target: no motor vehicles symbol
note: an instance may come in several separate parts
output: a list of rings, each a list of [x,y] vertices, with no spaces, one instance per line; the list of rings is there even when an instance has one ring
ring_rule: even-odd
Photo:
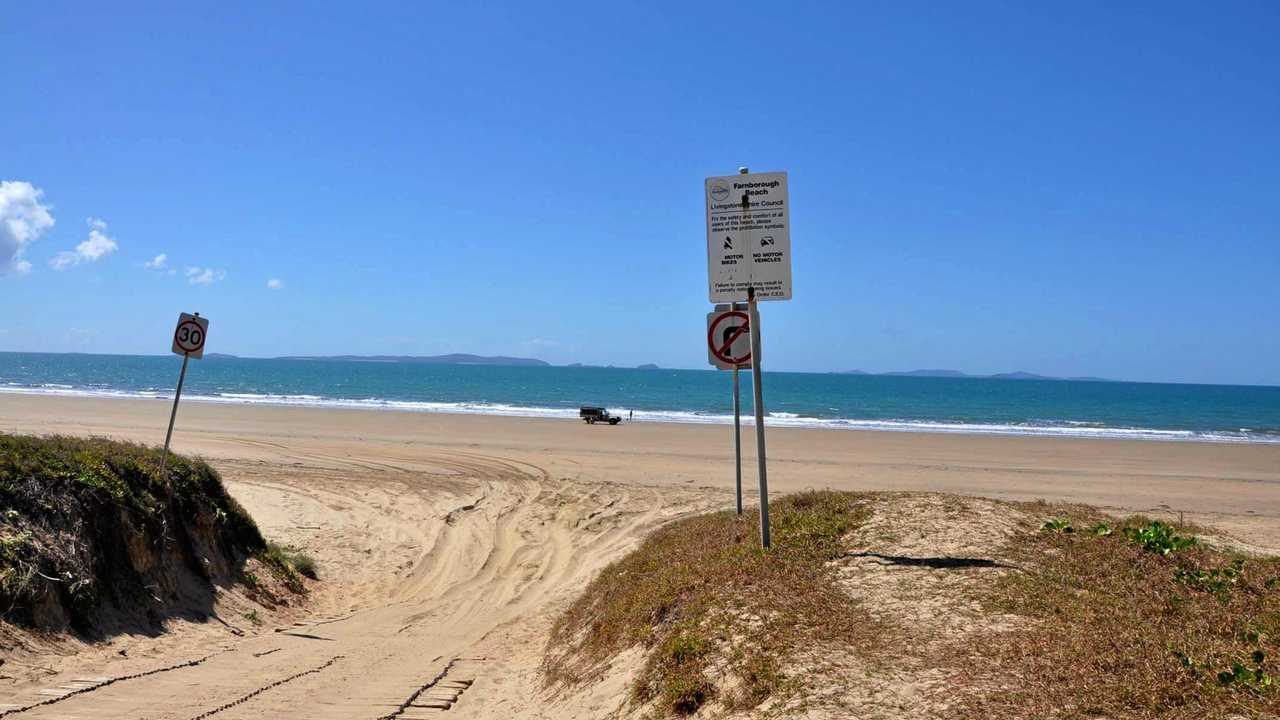
[[[707,341],[713,364],[730,368],[736,366],[749,365],[751,360],[749,315],[743,311],[729,310],[709,314]]]

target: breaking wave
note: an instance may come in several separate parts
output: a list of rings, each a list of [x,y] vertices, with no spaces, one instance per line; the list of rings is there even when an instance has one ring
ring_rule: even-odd
[[[1105,426],[1097,423],[1078,421],[1038,421],[1022,423],[990,423],[908,419],[818,418],[787,412],[770,412],[764,421],[767,426],[805,428],[909,432],[1183,441],[1280,444],[1280,430],[1241,428],[1234,431],[1204,431]],[[184,399],[205,403],[288,406],[548,418],[578,420],[577,407],[545,407],[483,402],[442,402],[395,400],[379,398],[347,399],[305,394],[228,393],[184,395]],[[171,391],[158,389],[124,390],[105,388],[80,388],[58,384],[25,386],[9,383],[0,387],[2,393],[112,398],[172,399]],[[732,424],[733,415],[679,410],[658,410],[615,407],[610,410],[626,418],[633,414],[635,421],[693,424]],[[748,413],[742,416],[743,425],[753,425],[754,417]]]

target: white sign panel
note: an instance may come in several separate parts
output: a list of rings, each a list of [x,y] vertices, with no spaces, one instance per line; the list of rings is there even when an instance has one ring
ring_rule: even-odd
[[[709,298],[711,302],[739,302],[748,300],[748,288],[753,287],[757,300],[788,300],[792,297],[787,174],[783,172],[745,174],[705,178],[709,281]]]
[[[745,310],[733,310],[726,307],[707,314],[707,332],[708,356],[710,364],[720,369],[732,369],[736,367],[751,367],[751,352],[749,316]]]
[[[197,359],[202,358],[207,332],[208,322],[207,318],[181,312],[174,334],[172,349],[173,353]]]

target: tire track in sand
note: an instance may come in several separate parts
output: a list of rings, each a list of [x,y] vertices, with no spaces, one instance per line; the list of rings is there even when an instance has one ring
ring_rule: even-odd
[[[287,457],[321,465],[315,468],[230,462],[224,473],[233,486],[241,472],[262,502],[280,502],[284,512],[306,513],[341,504],[351,525],[332,528],[328,541],[335,550],[317,552],[323,576],[334,578],[319,591],[338,597],[377,574],[376,593],[360,596],[353,609],[335,600],[313,624],[324,622],[323,641],[290,632],[270,633],[233,642],[226,651],[196,665],[91,689],[50,705],[10,712],[16,717],[173,720],[263,718],[413,718],[447,709],[466,717],[513,717],[521,707],[534,712],[541,647],[556,610],[566,604],[602,566],[633,546],[644,533],[669,519],[708,507],[706,492],[616,485],[579,479],[554,479],[541,467],[521,460],[463,452],[436,452],[407,461],[278,449]],[[395,538],[412,544],[397,576],[396,556],[374,547],[336,552],[354,538],[380,544]],[[449,676],[466,661],[467,677]],[[109,667],[81,674],[110,674]]]

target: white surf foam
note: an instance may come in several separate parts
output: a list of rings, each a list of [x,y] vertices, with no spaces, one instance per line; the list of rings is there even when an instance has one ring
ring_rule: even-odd
[[[1020,424],[972,423],[898,419],[876,420],[845,418],[814,418],[787,412],[772,412],[765,419],[766,426],[807,428],[962,434],[1007,435],[1183,441],[1280,444],[1280,434],[1241,430],[1237,432],[1206,432],[1124,427],[1107,427],[1092,422],[1064,421],[1060,423],[1041,422]],[[515,405],[499,403],[406,401],[375,398],[344,399],[305,394],[220,393],[213,395],[184,395],[185,400],[205,403],[296,406],[308,407],[552,418],[578,420],[578,408],[559,408]],[[64,385],[22,386],[0,387],[0,393],[115,398],[172,399],[172,392],[159,390],[129,391],[101,388],[76,388]],[[644,410],[625,408],[611,408],[614,413],[626,418],[633,413],[635,421],[692,424],[732,424],[732,415],[673,410]],[[743,425],[754,426],[754,417],[748,412],[741,417]]]

